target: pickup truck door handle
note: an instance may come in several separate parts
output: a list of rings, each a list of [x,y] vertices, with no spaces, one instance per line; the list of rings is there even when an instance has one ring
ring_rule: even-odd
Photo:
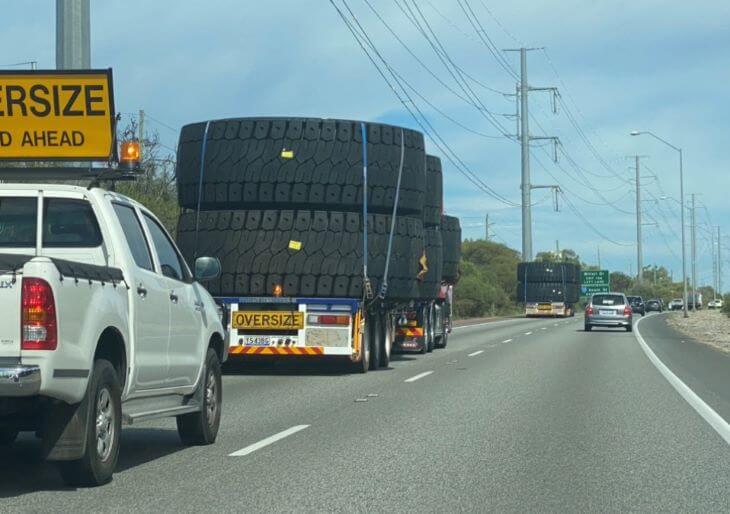
[[[137,288],[137,292],[140,297],[145,298],[147,294],[147,289],[141,284],[139,284]]]
[[[170,292],[170,293],[169,297],[172,302],[172,303],[177,304],[179,299],[177,295],[173,292]]]
[[[196,301],[195,303],[194,301],[195,310],[198,311],[203,311],[204,309],[204,303],[200,301]]]

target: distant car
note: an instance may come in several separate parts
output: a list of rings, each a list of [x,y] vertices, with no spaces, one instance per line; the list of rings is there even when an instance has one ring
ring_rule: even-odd
[[[651,299],[646,302],[645,307],[646,312],[663,312],[664,309],[662,303],[659,299]]]
[[[676,298],[672,300],[671,300],[669,304],[669,310],[682,310],[684,307],[684,302],[682,298]]]
[[[594,294],[591,298],[586,308],[584,326],[585,331],[591,331],[594,326],[598,326],[624,328],[628,332],[632,332],[633,314],[632,308],[625,295],[621,293],[604,293],[600,294]]]
[[[708,309],[722,309],[724,304],[722,299],[716,299],[709,302],[708,303]]]
[[[643,316],[646,312],[645,305],[642,297],[638,296],[626,296],[627,299],[632,310],[632,312],[641,314]]]

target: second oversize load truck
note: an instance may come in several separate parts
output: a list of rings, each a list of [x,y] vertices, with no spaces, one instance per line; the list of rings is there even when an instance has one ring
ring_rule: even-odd
[[[518,282],[516,294],[517,301],[525,304],[525,313],[526,317],[547,316],[567,317],[575,314],[574,304],[579,301],[580,293],[580,267],[572,263],[558,262],[524,262],[518,264],[517,277]]]
[[[188,262],[203,254],[217,256],[222,264],[222,276],[206,285],[226,313],[228,328],[228,351],[234,360],[260,357],[340,357],[360,372],[388,365],[399,325],[407,324],[415,304],[446,304],[440,299],[443,241],[438,240],[444,224],[452,227],[454,221],[442,217],[440,165],[437,188],[428,188],[423,135],[416,131],[382,124],[343,120],[300,118],[238,118],[190,124],[182,128],[178,151],[177,182],[181,214],[178,227],[178,242]],[[448,317],[441,316],[442,325],[449,326]]]

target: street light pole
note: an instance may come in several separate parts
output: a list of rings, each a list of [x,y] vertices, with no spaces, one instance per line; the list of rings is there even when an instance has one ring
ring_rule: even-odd
[[[682,258],[683,301],[683,317],[688,318],[688,301],[687,278],[686,253],[685,214],[684,188],[683,169],[683,153],[682,149],[673,145],[650,131],[632,131],[629,135],[636,136],[645,134],[651,136],[673,149],[679,153],[680,189],[681,232]]]

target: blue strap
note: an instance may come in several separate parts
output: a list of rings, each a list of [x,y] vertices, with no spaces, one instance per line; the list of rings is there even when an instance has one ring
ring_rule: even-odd
[[[363,216],[363,268],[364,290],[367,296],[371,296],[370,285],[368,274],[368,255],[369,251],[368,242],[368,191],[367,170],[368,166],[367,153],[367,131],[365,122],[360,122],[362,139],[363,159],[363,208],[362,212]]]
[[[201,151],[201,159],[199,175],[199,185],[196,214],[196,224],[194,244],[194,261],[197,257],[198,245],[198,238],[200,215],[200,209],[202,198],[203,180],[208,134],[210,123],[210,121],[207,121],[205,127]]]
[[[394,203],[392,212],[390,233],[389,236],[386,258],[385,270],[381,290],[379,295],[381,299],[385,299],[387,292],[388,285],[389,267],[392,249],[392,244],[394,235],[397,211],[402,175],[404,164],[404,130],[401,128],[401,151],[399,167]]]

